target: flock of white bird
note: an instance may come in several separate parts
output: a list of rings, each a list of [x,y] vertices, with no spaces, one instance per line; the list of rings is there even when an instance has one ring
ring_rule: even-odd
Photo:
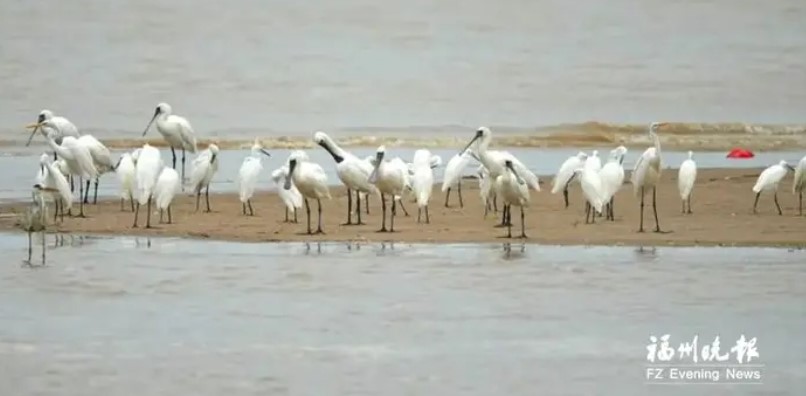
[[[160,215],[160,222],[172,223],[171,205],[176,195],[184,188],[186,151],[194,155],[188,186],[196,198],[196,211],[200,209],[201,195],[205,196],[205,211],[210,212],[209,191],[211,181],[219,167],[219,149],[214,143],[199,152],[191,124],[185,118],[172,114],[171,106],[160,102],[144,131],[144,137],[153,123],[172,151],[172,166],[166,166],[158,149],[148,144],[122,156],[114,164],[108,149],[90,134],[80,134],[74,123],[47,110],[41,111],[28,140],[28,145],[39,130],[55,154],[42,154],[35,190],[46,195],[54,205],[54,220],[66,212],[72,215],[74,180],[78,182],[79,217],[84,217],[84,204],[89,202],[90,182],[96,182],[93,202],[97,202],[98,179],[105,173],[116,172],[121,186],[121,211],[126,200],[130,201],[134,219],[133,227],[137,227],[140,207],[147,205],[146,227],[151,227],[152,201]],[[431,222],[428,209],[434,183],[433,169],[442,165],[442,159],[424,149],[417,150],[410,163],[398,157],[388,159],[385,146],[380,146],[374,156],[359,158],[341,147],[324,132],[315,132],[312,139],[333,157],[337,176],[347,189],[348,209],[346,225],[362,223],[362,200],[365,214],[369,214],[369,196],[380,197],[382,210],[381,232],[393,232],[398,206],[407,214],[402,198],[410,193],[418,209],[417,221]],[[501,225],[507,227],[507,236],[512,237],[511,206],[520,207],[521,237],[526,237],[524,208],[530,205],[530,190],[541,191],[538,177],[510,152],[489,149],[493,132],[482,126],[464,148],[446,163],[442,185],[447,208],[452,188],[457,190],[459,205],[463,206],[460,183],[465,170],[474,160],[480,164],[476,170],[480,193],[486,216],[490,210],[498,211],[498,202],[503,203]],[[552,182],[552,194],[562,192],[568,208],[568,187],[578,182],[585,199],[587,224],[600,215],[614,221],[614,197],[625,182],[624,159],[628,150],[621,145],[611,151],[604,166],[596,151],[571,156],[561,165]],[[291,152],[284,165],[270,173],[285,208],[285,222],[297,222],[297,210],[306,207],[308,234],[322,233],[322,199],[330,199],[328,178],[322,166],[312,161],[303,150]],[[640,197],[641,216],[638,231],[644,232],[644,198],[651,192],[656,232],[662,232],[658,220],[656,192],[662,169],[661,147],[657,132],[666,123],[652,123],[647,132],[655,145],[646,149],[637,160],[631,174],[631,182],[636,196]],[[772,191],[778,212],[782,213],[777,198],[778,185],[791,169],[795,172],[794,193],[799,194],[799,210],[802,214],[802,195],[806,182],[806,156],[794,167],[783,161],[764,170],[753,188],[755,194],[754,213],[762,191]],[[263,168],[262,156],[271,157],[257,138],[238,172],[237,182],[243,215],[254,215],[252,200]],[[697,167],[690,150],[687,158],[679,167],[678,183],[683,213],[691,213],[691,197],[697,175]],[[317,200],[318,226],[312,230],[309,200]],[[177,150],[181,150],[181,176],[177,169]]]

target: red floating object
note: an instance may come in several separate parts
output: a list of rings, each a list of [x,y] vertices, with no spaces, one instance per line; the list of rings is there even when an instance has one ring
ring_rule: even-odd
[[[734,148],[727,154],[727,158],[737,158],[741,159],[748,158],[753,158],[755,154],[751,151],[745,149],[735,148]]]

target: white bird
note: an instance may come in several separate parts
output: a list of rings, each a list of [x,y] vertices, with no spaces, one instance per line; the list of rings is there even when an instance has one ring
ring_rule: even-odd
[[[146,228],[150,228],[151,205],[157,180],[164,165],[160,153],[158,149],[146,143],[135,157],[135,173],[136,195],[138,202],[135,208],[135,214],[133,228],[137,227],[140,206],[147,204],[147,217]]]
[[[120,210],[124,211],[124,200],[130,200],[132,212],[134,212],[135,201],[134,196],[136,177],[135,163],[131,153],[124,153],[119,160],[115,168],[115,171],[119,180],[121,189],[120,194]]]
[[[46,240],[45,235],[47,227],[46,214],[46,205],[44,197],[43,186],[36,184],[32,193],[33,201],[26,211],[20,215],[18,224],[28,235],[28,259],[24,262],[31,266],[32,252],[32,234],[35,232],[42,232],[42,265],[45,265],[46,255]]]
[[[95,165],[89,148],[86,144],[86,141],[82,141],[72,136],[63,136],[61,144],[56,144],[55,139],[58,128],[51,120],[46,120],[40,125],[47,142],[57,155],[65,161],[70,171],[70,175],[79,177],[79,192],[80,212],[79,217],[84,217],[83,204],[83,179],[91,180],[98,177],[98,171]]]
[[[261,155],[272,156],[265,150],[264,150],[260,141],[256,138],[251,148],[251,154],[244,159],[240,168],[236,183],[239,190],[239,198],[242,203],[242,214],[246,215],[247,204],[250,216],[255,215],[251,204],[251,199],[254,193],[258,180],[259,176],[263,169],[262,160]]]
[[[209,186],[213,177],[217,171],[219,166],[218,156],[219,152],[218,146],[212,143],[194,159],[190,182],[193,192],[196,196],[196,211],[198,212],[202,189],[205,189],[206,209],[207,213],[211,212],[209,201]]]
[[[110,152],[107,147],[91,135],[86,134],[81,136],[77,139],[83,146],[87,147],[92,157],[95,166],[98,172],[98,175],[95,179],[94,199],[92,204],[97,204],[97,196],[99,180],[100,176],[108,172],[114,171],[114,165],[113,165]],[[87,180],[84,199],[84,203],[88,203],[89,189],[91,180]]]
[[[656,132],[658,128],[668,123],[653,122],[650,126],[649,131],[649,136],[654,140],[654,147],[647,148],[635,164],[631,177],[635,195],[640,195],[641,201],[640,206],[641,210],[640,223],[638,232],[644,232],[643,222],[644,197],[649,190],[652,189],[653,210],[656,224],[655,232],[661,232],[658,220],[656,201],[656,188],[661,175],[661,147],[659,139]]]
[[[368,180],[375,185],[381,194],[380,198],[382,205],[382,227],[378,232],[394,232],[394,217],[396,213],[396,201],[393,197],[402,195],[407,186],[408,173],[405,164],[401,168],[400,162],[394,161],[386,161],[384,158],[386,154],[385,146],[380,146],[377,150],[376,157],[373,161],[373,171]],[[388,231],[386,227],[386,219],[387,207],[385,199],[386,194],[392,196],[392,207],[390,219],[391,224]]]
[[[278,188],[278,194],[285,207],[285,221],[286,223],[290,222],[289,217],[289,211],[293,212],[294,216],[294,223],[297,223],[297,209],[301,209],[303,202],[303,197],[297,188],[292,184],[290,189],[283,188],[283,184],[288,174],[289,169],[287,165],[286,165],[272,171],[271,177]]]
[[[522,228],[520,238],[526,238],[525,229],[525,222],[524,207],[529,205],[530,198],[529,187],[525,180],[521,177],[515,168],[513,162],[509,159],[504,161],[505,172],[496,179],[497,190],[499,191],[506,206],[514,205],[520,207]],[[511,239],[511,220],[507,224],[507,237]]]
[[[566,209],[569,205],[568,192],[569,187],[574,181],[578,181],[575,171],[582,168],[586,162],[588,155],[583,152],[579,152],[579,153],[566,159],[560,167],[553,180],[551,193],[556,194],[562,190]]]
[[[620,146],[615,149],[611,150],[609,160],[601,169],[599,173],[602,180],[603,194],[603,201],[605,204],[606,219],[614,221],[614,197],[623,185],[625,177],[625,172],[623,166],[623,160],[628,150],[625,146]]]
[[[476,152],[480,162],[487,168],[491,178],[495,180],[505,172],[505,161],[510,160],[519,176],[526,182],[527,186],[539,192],[540,189],[538,177],[526,167],[523,163],[510,153],[505,151],[489,150],[488,149],[492,139],[492,133],[490,129],[486,127],[480,127],[476,132],[471,140],[461,152],[467,151],[472,145],[478,141]],[[505,204],[502,212],[502,226],[506,225],[511,216],[509,212],[509,205]]]
[[[404,192],[411,190],[410,177],[411,175],[408,166],[400,157],[396,157],[391,160],[387,161],[396,167],[402,167],[404,170],[406,183],[406,187],[404,188]],[[407,217],[410,215],[404,206],[401,193],[401,195],[395,195],[394,199],[403,211],[405,216]],[[364,158],[364,161],[368,163],[374,168],[376,158],[375,154]],[[364,206],[368,207],[367,208],[367,214],[369,213],[368,204]]]
[[[160,173],[154,188],[154,199],[156,206],[160,213],[160,224],[162,224],[164,212],[167,210],[168,224],[172,224],[172,219],[171,206],[174,198],[181,188],[181,184],[179,175],[177,171],[168,167],[163,167]]]
[[[803,192],[806,187],[806,156],[804,156],[799,162],[795,170],[793,185],[793,193],[798,194],[799,196],[799,215],[803,215],[802,208],[803,207],[802,202]]]
[[[431,152],[425,149],[418,149],[414,154],[412,163],[413,173],[411,177],[412,183],[412,187],[418,208],[418,224],[421,220],[421,213],[425,211],[425,222],[430,224],[430,219],[428,209],[428,204],[433,190],[434,178],[432,167],[433,162]]]
[[[696,180],[697,172],[697,167],[695,162],[693,159],[693,152],[688,150],[688,158],[682,162],[679,169],[678,176],[678,187],[682,202],[682,213],[686,213],[691,214],[691,194]]]
[[[448,162],[445,168],[443,176],[442,191],[446,193],[444,206],[449,208],[449,199],[451,190],[455,185],[458,195],[460,208],[463,208],[463,200],[461,192],[461,180],[466,167],[469,165],[472,158],[471,154],[469,150],[466,150],[459,154],[455,154]]]
[[[497,212],[497,198],[494,186],[495,181],[491,179],[488,170],[481,164],[476,171],[479,182],[479,191],[482,203],[485,209],[484,215],[485,219],[491,209]]]
[[[790,170],[796,170],[785,161],[781,160],[778,164],[773,165],[765,169],[759,176],[756,183],[752,189],[756,193],[753,208],[753,214],[757,213],[756,209],[760,195],[763,191],[773,191],[774,195],[774,202],[778,211],[779,215],[782,215],[782,211],[777,199],[777,189],[779,184]]]
[[[51,121],[54,126],[55,132],[54,139],[57,144],[61,145],[64,136],[71,136],[77,139],[80,135],[76,126],[65,117],[55,116],[52,111],[45,109],[40,112],[37,119],[37,122],[26,126],[33,129],[25,146],[29,146],[33,138],[38,129],[44,127],[45,121]]]
[[[190,123],[186,118],[172,114],[172,107],[166,103],[159,103],[156,108],[153,116],[141,136],[145,136],[153,122],[156,120],[157,128],[158,132],[162,135],[165,141],[169,144],[173,158],[172,166],[175,170],[177,158],[175,150],[182,149],[182,181],[185,181],[185,165],[186,159],[185,155],[186,151],[195,154],[197,151],[197,144],[195,135]]]
[[[42,154],[40,158],[40,171],[36,182],[43,187],[42,191],[47,195],[51,196],[54,203],[54,222],[57,215],[61,214],[62,222],[65,209],[70,210],[72,205],[72,193],[67,179],[57,166],[50,162],[48,154]]]
[[[364,224],[361,220],[361,198],[362,194],[377,194],[377,188],[367,181],[373,169],[371,164],[364,160],[343,149],[337,144],[325,133],[321,131],[314,132],[313,141],[327,151],[332,157],[336,164],[336,174],[347,189],[348,207],[348,211],[347,222],[342,225],[359,225]],[[356,208],[355,212],[357,220],[354,224],[352,220],[353,206],[353,192],[355,192]]]
[[[316,199],[318,206],[318,226],[315,234],[321,234],[325,232],[322,229],[322,214],[321,199],[331,199],[328,187],[328,182],[326,173],[320,165],[309,161],[308,155],[301,151],[297,150],[290,155],[288,162],[289,171],[284,184],[284,189],[290,190],[293,183],[302,195],[305,204],[307,216],[307,233],[312,234],[311,228],[310,207],[308,199]]]
[[[593,150],[592,154],[585,159],[585,166],[590,167],[593,171],[597,172],[601,170],[602,166],[601,160],[598,156],[598,152],[597,150]]]
[[[586,201],[586,224],[589,224],[588,216],[591,215],[590,222],[594,224],[596,213],[602,213],[604,202],[604,191],[601,177],[595,163],[590,161],[585,163],[582,169],[575,172],[580,173],[580,182],[582,191]]]

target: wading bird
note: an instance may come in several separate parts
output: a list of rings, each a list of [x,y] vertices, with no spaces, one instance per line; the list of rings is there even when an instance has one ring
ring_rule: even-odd
[[[444,206],[449,208],[449,199],[452,188],[456,186],[460,208],[463,208],[463,199],[461,191],[461,179],[466,168],[469,164],[472,156],[468,149],[463,152],[454,155],[448,162],[445,168],[443,176],[442,192],[446,193]]]
[[[423,210],[425,213],[425,222],[430,224],[430,219],[428,209],[428,205],[432,192],[434,181],[432,156],[429,150],[422,149],[415,151],[412,163],[413,172],[412,179],[412,187],[418,208],[418,215],[417,222],[421,223],[421,217]]]
[[[477,169],[477,175],[479,182],[479,192],[484,209],[484,217],[485,219],[491,209],[497,212],[497,197],[494,186],[494,180],[492,180],[486,168],[481,164]]]
[[[45,204],[44,198],[42,192],[43,186],[36,184],[32,193],[33,202],[19,218],[19,225],[28,235],[28,258],[25,262],[30,265],[32,264],[32,234],[35,232],[42,232],[42,265],[45,265],[46,259],[46,240],[45,235],[46,231]]]
[[[394,196],[402,196],[403,192],[407,186],[407,179],[408,173],[404,162],[403,167],[394,161],[386,161],[384,158],[386,154],[385,146],[381,146],[377,149],[376,156],[373,162],[374,169],[368,180],[376,186],[381,195],[380,197],[382,205],[382,226],[379,232],[394,232],[394,219],[396,212],[396,205],[397,201]],[[390,227],[387,231],[386,224],[387,207],[385,198],[388,194],[392,199],[392,204],[390,220]]]
[[[767,191],[773,191],[774,195],[774,202],[780,216],[782,215],[782,211],[777,199],[777,189],[779,184],[790,170],[796,170],[785,161],[781,160],[778,164],[773,165],[765,169],[759,176],[756,183],[752,189],[756,193],[753,208],[753,212],[755,215],[759,198],[762,192]]]
[[[76,126],[65,117],[55,116],[52,111],[45,109],[40,112],[35,123],[28,125],[27,128],[33,128],[33,129],[25,146],[29,146],[35,134],[39,128],[43,128],[46,121],[51,121],[51,122],[55,129],[55,134],[53,137],[57,144],[61,145],[63,137],[68,136],[78,138],[80,135]]]
[[[293,212],[294,219],[292,223],[297,223],[297,210],[301,208],[303,203],[303,198],[298,189],[292,183],[290,189],[286,190],[283,185],[284,182],[288,174],[288,166],[285,165],[272,172],[271,177],[278,188],[278,194],[285,207],[285,218],[284,222],[289,223],[289,211]]]
[[[688,158],[681,163],[678,174],[678,187],[682,203],[682,213],[692,214],[691,205],[691,194],[696,180],[697,172],[697,167],[695,162],[693,159],[693,152],[688,150]]]
[[[180,190],[181,184],[178,172],[170,167],[163,167],[158,178],[154,188],[154,200],[157,208],[160,214],[160,224],[163,224],[163,215],[167,210],[168,224],[172,224],[172,217],[171,208],[173,199]]]
[[[490,129],[486,127],[480,127],[476,132],[471,140],[461,152],[463,153],[469,149],[474,143],[478,142],[477,147],[475,151],[479,159],[479,162],[487,168],[491,178],[495,180],[505,172],[505,161],[510,160],[518,174],[526,183],[528,187],[532,188],[536,191],[540,191],[539,181],[536,175],[532,172],[520,161],[513,155],[507,151],[488,150],[490,144],[492,140],[492,133]],[[505,204],[503,209],[501,226],[506,226],[506,222],[509,217],[509,205]]]
[[[793,193],[798,194],[799,210],[799,215],[803,215],[802,208],[803,207],[802,202],[803,192],[806,187],[806,156],[804,156],[799,162],[795,170],[793,185]]]
[[[553,180],[551,193],[556,194],[562,190],[566,209],[569,206],[568,191],[569,186],[575,181],[579,181],[575,176],[575,171],[582,168],[586,162],[587,154],[583,152],[579,152],[579,153],[566,159],[560,167]]]
[[[361,194],[377,194],[377,188],[367,181],[373,169],[372,165],[366,161],[359,158],[338,146],[327,134],[321,131],[314,132],[313,139],[315,143],[325,149],[332,157],[336,164],[336,174],[347,189],[348,207],[348,211],[347,222],[341,225],[359,225],[364,224],[361,220]],[[356,223],[352,222],[353,204],[353,191],[355,194],[355,203]]]
[[[659,139],[657,135],[657,129],[668,123],[653,122],[650,126],[648,134],[654,140],[654,146],[646,149],[636,163],[631,176],[631,181],[633,185],[635,196],[640,195],[640,220],[638,232],[644,232],[643,225],[644,199],[646,193],[652,188],[652,201],[655,220],[656,225],[655,232],[662,232],[659,225],[656,201],[656,195],[657,184],[661,175],[661,147]]]
[[[575,171],[580,173],[580,182],[582,191],[586,201],[585,209],[586,213],[586,224],[591,223],[595,223],[596,214],[602,213],[604,202],[604,193],[602,181],[596,162],[586,162],[582,169]],[[599,158],[594,155],[590,158]]]
[[[242,203],[242,214],[247,215],[246,210],[248,206],[250,216],[254,216],[254,212],[251,203],[251,199],[254,193],[258,180],[259,176],[263,169],[261,154],[271,158],[271,155],[265,150],[264,150],[260,141],[256,138],[251,148],[251,154],[244,159],[240,168],[236,183],[239,190],[239,198]]]
[[[205,189],[206,211],[207,213],[211,212],[209,200],[209,186],[213,177],[217,171],[219,166],[218,156],[219,152],[218,146],[214,144],[210,144],[207,149],[203,151],[194,159],[190,182],[192,187],[192,191],[196,196],[196,210],[198,213],[202,189]]]
[[[78,140],[82,145],[88,149],[93,160],[93,162],[98,173],[94,180],[94,195],[93,204],[97,204],[97,197],[99,180],[100,176],[106,173],[114,171],[114,165],[113,165],[110,152],[105,145],[104,145],[93,136],[85,134],[79,137]],[[86,184],[84,202],[86,205],[88,202],[89,190],[91,180],[87,179]]]
[[[156,108],[153,116],[141,136],[145,136],[152,124],[156,119],[157,129],[164,139],[170,145],[172,156],[172,166],[175,170],[177,158],[175,150],[182,149],[182,173],[181,171],[182,183],[185,179],[185,173],[186,151],[195,154],[197,151],[197,146],[195,134],[188,120],[183,117],[173,115],[171,106],[166,103],[159,103]]]
[[[620,146],[610,152],[610,156],[608,162],[603,166],[599,172],[602,180],[603,198],[605,205],[606,219],[614,222],[614,198],[616,194],[621,188],[623,184],[625,176],[625,172],[623,166],[623,161],[628,149],[624,146]]]
[[[135,208],[135,201],[134,196],[136,177],[135,164],[131,153],[124,153],[119,160],[115,168],[116,173],[120,184],[120,210],[124,212],[124,201],[129,199],[131,206],[131,211],[134,212]]]
[[[43,154],[40,158],[40,172],[37,178],[38,184],[42,187],[40,190],[44,195],[46,194],[51,196],[54,202],[54,222],[60,213],[63,222],[65,209],[70,210],[72,206],[72,193],[70,190],[69,184],[66,178],[58,168],[57,166],[50,162],[48,154]]]
[[[525,180],[521,177],[515,168],[513,162],[508,158],[504,163],[505,172],[496,179],[497,189],[500,193],[505,205],[509,206],[514,205],[520,207],[520,214],[522,227],[521,238],[526,238],[525,229],[525,222],[524,207],[529,205],[530,198],[529,187]],[[507,226],[507,237],[512,238],[511,228],[512,226],[511,218],[506,220]]]
[[[79,217],[84,217],[84,202],[83,179],[91,180],[98,177],[98,171],[96,167],[89,147],[87,147],[86,142],[71,136],[63,136],[61,144],[57,144],[55,140],[58,128],[51,120],[46,120],[39,126],[45,126],[42,130],[47,142],[57,155],[65,161],[70,171],[70,175],[79,177],[79,192],[80,212]]]
[[[299,150],[292,153],[288,161],[288,165],[289,171],[284,184],[284,190],[290,190],[292,186],[292,182],[303,196],[307,217],[307,234],[312,234],[311,225],[310,207],[308,199],[316,199],[318,206],[318,226],[315,234],[323,234],[322,223],[322,214],[321,199],[331,199],[328,187],[327,176],[322,167],[318,164],[309,161],[307,154]]]
[[[159,150],[152,146],[145,144],[141,150],[137,152],[134,159],[136,164],[136,192],[138,203],[135,207],[135,214],[133,228],[138,227],[138,219],[140,206],[147,204],[147,215],[146,228],[150,228],[151,205],[157,180],[163,167],[163,162]]]

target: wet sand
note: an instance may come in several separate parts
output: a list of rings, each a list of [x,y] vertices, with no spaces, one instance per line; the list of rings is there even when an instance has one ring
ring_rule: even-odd
[[[777,215],[772,194],[762,194],[757,215],[752,214],[753,194],[751,190],[760,169],[708,169],[700,171],[693,195],[693,214],[683,216],[676,184],[676,170],[665,170],[658,191],[658,212],[663,233],[655,233],[649,194],[645,211],[645,233],[638,233],[639,199],[632,194],[632,185],[626,184],[615,198],[616,222],[608,222],[598,217],[596,224],[585,225],[580,187],[575,185],[570,191],[571,207],[563,209],[562,194],[550,195],[550,177],[541,177],[543,192],[532,192],[532,206],[526,209],[526,231],[529,242],[574,245],[709,245],[744,246],[806,246],[806,217],[797,216],[797,197],[791,194],[791,175],[785,179],[778,195],[784,216]],[[260,192],[252,199],[256,217],[241,215],[241,204],[235,194],[210,194],[212,213],[195,212],[195,199],[183,193],[174,201],[173,216],[174,224],[158,224],[158,216],[152,217],[152,229],[143,228],[145,207],[141,211],[140,228],[132,228],[133,215],[127,203],[121,213],[119,200],[108,200],[84,207],[88,218],[65,218],[64,223],[53,226],[51,230],[73,233],[170,236],[256,242],[279,241],[386,241],[444,243],[467,242],[500,242],[507,230],[493,227],[499,222],[499,215],[491,213],[486,219],[478,194],[478,182],[472,178],[463,181],[464,208],[459,208],[454,191],[450,208],[444,208],[444,194],[435,186],[430,209],[431,224],[417,224],[417,207],[407,197],[404,204],[410,215],[406,216],[399,210],[394,233],[379,233],[381,208],[378,198],[370,199],[370,215],[362,214],[365,225],[345,226],[347,201],[344,188],[331,188],[333,200],[323,200],[323,235],[306,235],[304,206],[298,215],[299,224],[284,223],[284,207],[274,192]],[[15,229],[16,217],[8,213],[21,211],[27,204],[16,203],[2,206],[5,215],[0,218],[0,229]],[[513,234],[518,235],[520,226],[519,209],[513,208]],[[312,201],[313,229],[316,225],[316,204]]]

